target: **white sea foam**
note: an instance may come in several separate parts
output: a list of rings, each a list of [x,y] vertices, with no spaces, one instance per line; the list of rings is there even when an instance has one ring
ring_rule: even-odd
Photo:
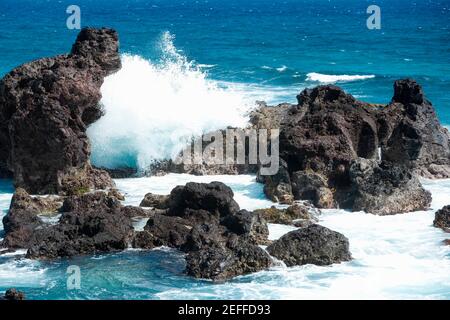
[[[324,83],[325,83],[348,82],[360,80],[364,80],[368,79],[375,78],[375,75],[330,75],[313,72],[307,74],[306,80],[309,81]]]
[[[102,101],[106,114],[88,129],[88,134],[91,140],[93,152],[92,160],[95,165],[113,168],[123,166],[132,166],[144,170],[156,159],[173,158],[193,136],[199,136],[203,133],[231,126],[243,127],[248,122],[245,113],[254,106],[239,93],[227,88],[221,88],[217,82],[207,79],[205,74],[174,47],[173,38],[169,33],[165,33],[161,38],[162,60],[158,62],[146,60],[139,56],[122,55],[122,70],[106,78],[102,88]]]

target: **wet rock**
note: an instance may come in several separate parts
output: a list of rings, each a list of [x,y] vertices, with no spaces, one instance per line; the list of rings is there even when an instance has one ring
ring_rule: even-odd
[[[436,212],[435,214],[435,218],[433,224],[435,227],[440,228],[447,232],[450,232],[450,206],[446,206]]]
[[[14,288],[9,288],[5,293],[3,300],[15,301],[19,301],[26,300],[26,296],[25,295],[22,291],[18,291],[18,290]]]
[[[8,214],[3,218],[3,222],[5,234],[5,236],[1,244],[2,247],[15,249],[28,247],[32,238],[34,231],[44,225],[43,221],[37,216],[37,212],[25,210],[10,210]]]
[[[64,198],[55,195],[43,196],[32,196],[28,194],[25,190],[21,188],[17,188],[13,196],[10,206],[10,210],[28,210],[36,212],[42,215],[45,214],[52,214],[58,212],[62,206]]]
[[[279,239],[269,246],[267,250],[271,255],[283,261],[288,266],[292,266],[309,264],[322,265],[328,265],[350,260],[351,256],[348,239],[343,235],[337,232],[315,224],[304,228],[290,232]]]
[[[261,215],[268,223],[283,224],[292,225],[296,223],[296,222],[300,223],[302,221],[317,222],[317,217],[315,216],[319,213],[315,209],[299,203],[296,203],[284,209],[277,208],[273,205],[271,208],[255,210],[254,213]]]
[[[3,219],[3,224],[5,233],[5,237],[2,242],[2,246],[8,248],[24,248],[28,246],[34,230],[45,225],[42,220],[38,216],[42,211],[45,212],[57,210],[58,207],[57,202],[52,199],[41,199],[31,197],[25,190],[18,188],[13,196],[8,214]]]
[[[160,195],[149,193],[147,193],[144,197],[140,204],[141,207],[152,207],[158,209],[167,209],[168,207],[168,202],[169,196],[167,195]]]
[[[443,244],[449,246],[450,246],[450,239],[447,239],[443,241]]]
[[[178,249],[187,254],[186,260],[187,264],[186,273],[195,277],[212,279],[218,281],[239,275],[262,270],[270,264],[270,258],[256,243],[267,243],[268,230],[265,220],[259,215],[240,209],[238,205],[233,198],[233,193],[230,188],[220,182],[213,182],[208,184],[192,183],[176,187],[171,193],[168,202],[168,214],[157,214],[149,219],[143,231],[136,234],[132,245],[141,248],[152,248],[160,246],[166,246]]]
[[[101,98],[100,89],[105,77],[120,69],[120,58],[118,52],[118,34],[110,29],[83,29],[79,34],[70,54],[37,60],[23,65],[13,70],[0,81],[0,166],[13,173],[15,185],[35,194],[77,194],[80,190],[105,188],[113,186],[113,182],[106,172],[92,168],[89,162],[90,146],[86,131],[87,127],[101,117],[103,112],[99,103]]]
[[[309,171],[297,171],[292,174],[292,187],[295,200],[308,200],[312,202],[316,207],[321,208],[331,208],[335,207],[335,203],[334,196],[331,190],[328,186],[327,179],[319,174]]]
[[[183,216],[186,209],[201,210],[205,210],[218,217],[231,215],[239,211],[239,206],[233,198],[234,195],[232,189],[220,182],[214,182],[207,184],[190,182],[183,186],[179,186],[172,190],[168,201],[169,205],[169,215],[174,215]]]
[[[59,224],[44,228],[36,229],[33,234],[27,253],[27,258],[40,259],[51,259],[59,257],[70,257],[78,255],[94,254],[98,253],[119,251],[127,248],[132,239],[133,229],[131,219],[122,213],[122,207],[119,200],[113,197],[108,196],[105,192],[98,191],[80,196],[73,196],[66,199],[62,208],[62,215],[60,219]]]
[[[385,215],[415,211],[424,210],[429,208],[431,201],[431,194],[422,187],[417,177],[412,174],[407,168],[390,164],[385,162],[379,163],[373,160],[361,159],[357,159],[352,165],[350,169],[350,177],[353,187],[351,194],[353,201],[352,210],[357,211],[362,210],[371,213],[381,215]]]
[[[263,216],[257,213],[253,212],[249,212],[246,210],[240,210],[237,214],[228,216],[221,220],[221,225],[225,226],[228,230],[240,236],[246,236],[251,241],[257,244],[266,244],[268,240],[269,232],[266,221]]]
[[[208,247],[202,250],[190,252],[186,258],[187,267],[186,268],[186,273],[191,276],[198,278],[211,279],[215,281],[223,281],[239,275],[243,275],[260,271],[268,268],[271,264],[271,260],[268,254],[261,248],[247,242],[240,242],[233,251],[224,247]]]
[[[149,233],[153,237],[152,242],[152,246],[166,246],[179,249],[186,243],[189,234],[193,227],[193,223],[187,220],[180,217],[173,217],[162,215],[155,215],[154,217],[150,218],[145,227],[144,226],[144,231]]]

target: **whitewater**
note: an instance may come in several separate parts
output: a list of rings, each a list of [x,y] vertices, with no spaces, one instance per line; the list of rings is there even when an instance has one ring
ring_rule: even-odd
[[[435,181],[423,181],[425,188],[431,192],[433,197],[432,208],[425,212],[418,212],[389,216],[377,216],[360,212],[353,213],[341,210],[323,210],[319,218],[320,224],[342,233],[349,238],[352,261],[325,267],[309,265],[290,268],[279,266],[252,275],[242,276],[222,284],[214,284],[209,281],[192,279],[183,275],[184,262],[183,255],[173,250],[162,248],[150,251],[130,250],[121,253],[44,262],[33,261],[23,258],[24,251],[0,256],[0,290],[15,286],[23,289],[31,299],[229,299],[450,299],[450,248],[441,243],[449,235],[432,226],[435,211],[447,203],[450,192],[450,180]],[[202,182],[221,181],[229,185],[235,193],[235,198],[241,207],[250,210],[274,205],[264,197],[262,185],[255,182],[255,177],[250,175],[234,176],[192,176],[184,174],[170,174],[166,176],[116,180],[118,187],[126,196],[126,204],[138,204],[146,192],[166,194],[174,187],[190,181]],[[66,291],[66,268],[74,264],[80,266],[82,274],[82,290]],[[3,216],[6,212],[12,193],[11,184],[2,180],[0,201]],[[295,228],[289,226],[270,224],[270,239],[276,239]]]

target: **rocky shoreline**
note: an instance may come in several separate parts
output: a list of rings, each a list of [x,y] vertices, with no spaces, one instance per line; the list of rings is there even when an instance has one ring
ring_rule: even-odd
[[[121,251],[131,247],[146,250],[164,246],[179,250],[186,255],[186,274],[193,277],[224,281],[234,277],[264,270],[280,262],[288,266],[311,264],[322,266],[351,260],[350,243],[344,235],[319,225],[317,217],[321,209],[338,208],[388,215],[429,209],[432,195],[422,187],[419,178],[450,178],[450,134],[440,125],[432,104],[426,98],[420,85],[410,79],[395,81],[392,101],[387,105],[375,105],[359,101],[336,86],[320,86],[302,91],[298,96],[298,105],[284,104],[271,107],[262,103],[250,116],[250,128],[280,128],[280,169],[275,176],[256,175],[268,198],[289,207],[263,209],[252,212],[240,209],[230,188],[222,183],[191,183],[174,188],[169,195],[147,194],[139,207],[122,205],[123,196],[116,189],[111,177],[126,177],[137,174],[133,169],[125,168],[105,171],[90,164],[90,143],[86,133],[87,127],[103,116],[100,88],[105,77],[119,70],[120,64],[118,34],[114,30],[86,28],[81,31],[69,54],[35,61],[16,68],[0,81],[0,177],[12,177],[16,189],[8,213],[3,220],[5,236],[0,246],[9,250],[27,249],[26,258],[44,260]],[[258,173],[258,166],[246,165],[239,167],[175,166],[169,161],[156,165],[153,173],[233,174]],[[274,241],[269,241],[267,222],[293,225],[299,228]],[[435,226],[449,232],[449,206],[436,213]],[[137,218],[148,219],[143,231],[135,231],[132,221]],[[54,217],[57,223],[49,223],[45,217]]]

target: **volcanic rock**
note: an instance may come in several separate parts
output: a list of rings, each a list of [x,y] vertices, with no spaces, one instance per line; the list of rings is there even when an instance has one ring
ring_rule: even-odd
[[[342,234],[319,225],[314,224],[307,227],[290,232],[279,239],[269,246],[267,250],[271,255],[283,261],[288,266],[292,266],[310,264],[321,265],[328,265],[350,260],[351,256],[348,239]]]

